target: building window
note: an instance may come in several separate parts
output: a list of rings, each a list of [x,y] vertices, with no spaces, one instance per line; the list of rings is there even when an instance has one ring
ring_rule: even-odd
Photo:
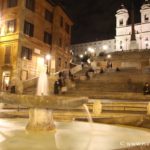
[[[145,14],[144,16],[145,22],[148,22],[149,21],[149,17]]]
[[[25,59],[32,60],[32,49],[26,47],[22,47],[21,56],[21,58]]]
[[[54,5],[55,4],[51,1],[53,0],[46,0],[50,5]]]
[[[62,64],[61,59],[61,58],[58,58],[58,66],[61,67],[61,62]]]
[[[4,63],[6,64],[10,64],[11,63],[10,59],[11,61],[10,57],[11,59],[11,46],[6,46],[5,51],[5,58]]]
[[[44,32],[44,43],[46,43],[50,45],[52,42],[52,35],[50,33],[46,32]]]
[[[26,8],[27,8],[33,11],[35,10],[35,0],[26,0]]]
[[[68,34],[70,33],[70,27],[66,22],[65,27],[65,29]]]
[[[62,39],[60,37],[58,41],[58,46],[61,47],[62,47]]]
[[[34,31],[34,25],[26,21],[24,23],[24,34],[29,35],[31,37],[33,37]]]
[[[16,31],[16,20],[9,20],[11,21],[7,21],[7,33],[12,33]]]
[[[145,45],[147,50],[149,46],[149,41],[147,37],[145,40]]]
[[[53,13],[46,9],[45,12],[45,19],[50,22],[54,21],[53,20]]]
[[[123,26],[123,20],[122,18],[119,22],[120,26]]]
[[[63,27],[64,21],[62,15],[60,18],[60,27]]]
[[[68,66],[67,62],[65,60],[65,68],[69,67]]]
[[[7,0],[7,7],[9,8],[18,6],[17,5],[18,0]]]

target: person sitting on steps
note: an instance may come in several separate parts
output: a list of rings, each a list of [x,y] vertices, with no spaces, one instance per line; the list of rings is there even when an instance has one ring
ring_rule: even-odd
[[[150,93],[150,87],[148,83],[146,82],[143,88],[143,94],[145,95],[149,95]]]

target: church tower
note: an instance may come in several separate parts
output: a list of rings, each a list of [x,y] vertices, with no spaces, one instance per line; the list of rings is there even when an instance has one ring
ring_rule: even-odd
[[[144,4],[142,6],[140,11],[141,13],[141,23],[145,23],[150,22],[150,1],[149,0],[145,0]]]
[[[150,0],[145,0],[144,4],[142,6],[140,11],[141,13],[141,20],[142,28],[141,26],[142,31],[141,36],[141,45],[142,49],[149,49],[150,47]]]
[[[116,16],[116,27],[119,28],[117,27],[122,27],[127,26],[128,18],[129,20],[129,15],[128,11],[123,4],[122,4],[120,9],[117,11]]]
[[[129,40],[127,41],[124,40],[127,39],[123,37],[126,35],[127,35],[126,30],[123,29],[126,28],[128,24],[129,15],[128,11],[123,4],[122,4],[120,9],[116,12],[116,35],[115,40],[116,38],[116,49],[117,51],[121,51],[126,50],[128,46],[127,42],[129,42]],[[121,36],[122,35],[124,36]]]

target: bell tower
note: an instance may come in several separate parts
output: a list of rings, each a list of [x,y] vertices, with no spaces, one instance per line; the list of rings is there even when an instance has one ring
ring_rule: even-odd
[[[144,4],[142,6],[140,11],[141,13],[141,23],[146,23],[150,22],[150,1],[149,0],[145,0]]]
[[[128,18],[129,20],[129,15],[128,11],[123,4],[122,4],[120,9],[117,11],[116,16],[116,27],[118,28],[119,27],[123,27],[127,26]]]

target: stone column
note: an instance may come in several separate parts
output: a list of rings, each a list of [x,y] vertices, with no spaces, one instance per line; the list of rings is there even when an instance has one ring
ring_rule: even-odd
[[[147,108],[147,115],[150,115],[150,103],[149,101]]]
[[[26,128],[27,130],[40,131],[44,131],[53,130],[55,129],[55,125],[54,124],[52,112],[51,110],[43,109],[33,108],[35,109],[30,109],[29,112],[29,121]]]
[[[96,100],[93,105],[93,113],[96,115],[100,115],[102,112],[102,105],[100,101],[98,100]]]

